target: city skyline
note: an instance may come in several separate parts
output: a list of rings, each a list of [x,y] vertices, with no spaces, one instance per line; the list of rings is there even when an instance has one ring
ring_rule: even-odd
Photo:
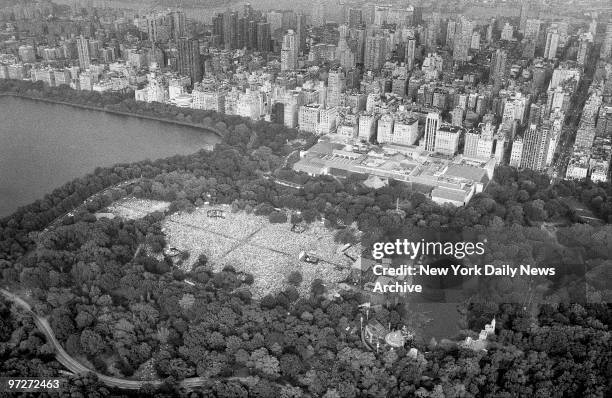
[[[612,5],[603,0],[474,0],[369,2],[360,0],[223,2],[131,0],[0,0],[0,392],[47,392],[52,396],[275,398],[444,397],[611,397],[612,308]]]

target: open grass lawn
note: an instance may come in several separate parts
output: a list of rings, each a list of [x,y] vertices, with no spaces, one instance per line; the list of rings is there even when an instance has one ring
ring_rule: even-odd
[[[227,265],[233,266],[236,270],[250,273],[255,277],[251,289],[255,298],[260,298],[269,293],[279,292],[287,286],[286,277],[293,271],[299,271],[303,277],[302,283],[298,288],[301,294],[308,294],[313,279],[320,278],[327,284],[339,282],[347,278],[350,272],[350,260],[339,251],[342,245],[333,241],[334,232],[315,224],[308,230],[300,234],[291,232],[291,223],[270,224],[266,217],[241,212],[233,213],[229,211],[229,207],[203,205],[191,213],[182,212],[173,214],[163,221],[163,228],[168,246],[190,252],[190,257],[184,264],[186,271],[194,264],[200,254],[205,254],[215,270],[220,270]],[[300,251],[309,251],[314,253],[322,260],[317,264],[307,263],[299,260]],[[224,210],[224,218],[209,217],[207,212],[214,209]]]

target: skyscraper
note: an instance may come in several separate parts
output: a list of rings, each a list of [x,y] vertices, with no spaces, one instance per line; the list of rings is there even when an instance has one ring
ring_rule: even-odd
[[[246,47],[248,23],[247,19],[243,17],[239,17],[241,18],[238,18],[237,27],[237,36],[236,43],[237,47],[235,48],[241,49],[245,47]]]
[[[203,73],[199,47],[199,43],[197,39],[179,38],[178,43],[178,53],[177,62],[178,72],[183,75],[190,77],[192,84],[198,83],[201,81]]]
[[[510,155],[509,165],[516,167],[521,167],[523,150],[524,144],[523,146],[523,141],[522,137],[516,137],[512,142],[511,154]],[[496,144],[499,145],[499,142]]]
[[[77,48],[79,61],[79,65],[82,70],[88,69],[90,65],[89,46],[89,41],[81,35],[77,40]]]
[[[446,31],[445,44],[448,46],[453,47],[454,45],[454,40],[457,28],[457,24],[456,21],[452,20],[448,20],[446,24]]]
[[[548,132],[549,132],[549,128],[543,128],[535,124],[530,124],[530,126],[524,135],[522,156],[521,157],[521,168],[526,168],[538,171],[542,170],[545,166],[546,156],[548,151],[548,147],[550,139]]]
[[[296,38],[298,49],[298,54],[302,54],[305,48],[306,38],[306,16],[300,13],[296,15],[296,30],[297,40]]]
[[[524,38],[529,39],[537,40],[540,30],[541,20],[539,19],[528,19],[525,24],[524,31]]]
[[[246,38],[246,47],[250,50],[256,50],[258,49],[257,44],[257,22],[253,20],[249,20],[247,25]]]
[[[425,32],[424,39],[425,46],[427,47],[427,51],[434,51],[437,45],[438,34],[439,26],[434,19],[427,21]]]
[[[413,25],[418,25],[422,24],[423,20],[423,7],[421,6],[414,6],[413,9]]]
[[[354,8],[350,8],[349,11],[348,16],[348,20],[349,28],[353,29],[354,28],[360,28],[363,22],[362,11],[361,9]]]
[[[220,13],[219,12],[212,20],[213,29],[212,31],[213,35],[218,36],[221,44],[224,44],[224,14]]]
[[[271,45],[271,28],[269,22],[258,22],[257,25],[257,48],[259,52],[266,52],[270,51]]]
[[[579,45],[577,55],[577,64],[584,66],[588,57],[591,45],[591,41],[588,39],[593,37],[589,33],[581,36],[579,40]]]
[[[514,35],[514,28],[511,24],[506,22],[503,27],[501,33],[501,40],[505,40],[508,41],[512,40],[512,39]]]
[[[326,17],[325,6],[323,2],[319,1],[312,5],[314,7],[311,14],[312,24],[315,26],[323,26],[325,23]]]
[[[229,50],[238,48],[238,13],[227,10],[224,14],[223,21],[224,37],[224,41],[225,49]]]
[[[472,21],[462,15],[460,25],[456,29],[453,46],[453,58],[455,61],[464,62],[468,60],[469,49],[471,42],[472,34],[474,25]]]
[[[612,22],[610,22],[606,25],[605,36],[602,43],[600,53],[600,57],[603,59],[612,57]]]
[[[336,50],[336,59],[339,59],[340,64],[343,68],[350,69],[355,66],[355,55],[352,51],[348,45],[346,38],[348,33],[348,25],[341,25],[339,28],[339,41]]]
[[[424,144],[425,142],[424,148],[429,151],[433,151],[435,147],[435,142],[436,134],[440,126],[441,120],[439,113],[430,112],[427,116],[425,125]]]
[[[559,33],[555,30],[550,30],[547,32],[546,43],[544,53],[544,58],[549,59],[553,59],[556,57],[557,49],[559,42]]]
[[[341,96],[345,89],[345,82],[346,80],[344,72],[340,69],[336,70],[330,71],[328,75],[327,103],[328,107],[334,107],[340,105]]]
[[[186,31],[186,17],[184,12],[180,11],[175,11],[172,13],[173,19],[173,39],[177,40],[179,38],[184,36]]]
[[[531,0],[523,0],[521,3],[520,12],[519,32],[525,32],[525,29],[529,11],[529,1]]]
[[[493,54],[490,67],[490,81],[500,83],[503,78],[505,74],[507,56],[507,52],[501,49],[497,49],[495,53]]]
[[[414,38],[410,38],[406,43],[405,60],[406,66],[408,71],[412,71],[414,67],[414,64],[416,52],[416,41]]]
[[[174,18],[172,14],[168,12],[151,12],[145,16],[147,33],[149,40],[156,42],[165,42],[171,39],[173,34],[173,28]]]
[[[297,69],[297,62],[298,54],[297,43],[297,39],[296,35],[294,31],[290,29],[284,36],[281,51],[281,70],[284,71],[289,70],[293,70]]]
[[[386,48],[386,37],[377,35],[375,36],[368,36],[365,43],[364,66],[366,70],[373,70],[375,71],[381,69],[384,64],[385,60]]]
[[[255,12],[253,8],[250,3],[248,3],[244,5],[243,12],[243,16],[248,20],[252,19],[254,16]]]

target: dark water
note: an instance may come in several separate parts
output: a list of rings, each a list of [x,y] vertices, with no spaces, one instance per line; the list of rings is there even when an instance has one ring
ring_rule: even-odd
[[[178,154],[190,154],[219,142],[219,137],[198,129],[131,117],[127,117],[20,98],[0,97],[0,217],[9,214],[18,207],[30,203],[70,180],[93,171],[97,166],[109,166],[116,163],[162,158]]]

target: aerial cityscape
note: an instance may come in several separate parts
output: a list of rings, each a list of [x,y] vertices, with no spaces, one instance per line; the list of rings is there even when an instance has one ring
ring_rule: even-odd
[[[141,0],[0,0],[0,396],[103,397],[488,397],[611,397],[612,391],[612,4],[605,0],[330,0],[299,1]]]

